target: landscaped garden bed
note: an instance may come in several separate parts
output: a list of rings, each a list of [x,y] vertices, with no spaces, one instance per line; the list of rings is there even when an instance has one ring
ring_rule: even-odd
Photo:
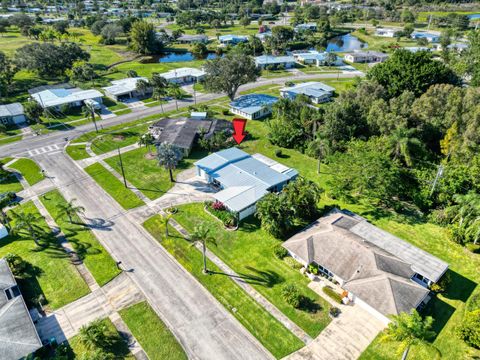
[[[213,201],[206,201],[204,209],[208,213],[218,220],[224,225],[226,229],[231,230],[236,230],[238,227],[238,223],[236,215],[228,210],[223,203],[217,201],[211,202]]]

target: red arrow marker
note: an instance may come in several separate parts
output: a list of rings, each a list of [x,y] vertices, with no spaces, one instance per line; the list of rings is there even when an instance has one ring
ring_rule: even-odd
[[[242,119],[237,118],[233,119],[233,125],[234,129],[233,136],[234,140],[239,144],[243,141],[246,136],[245,130],[247,119]]]

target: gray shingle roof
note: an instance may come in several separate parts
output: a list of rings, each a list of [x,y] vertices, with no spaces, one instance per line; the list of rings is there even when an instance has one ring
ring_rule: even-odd
[[[12,103],[10,104],[0,105],[0,117],[11,117],[21,115],[25,114],[24,113],[24,109],[21,103]]]
[[[4,259],[0,259],[0,359],[5,360],[16,360],[25,356],[33,352],[42,346],[34,325],[21,295],[8,299],[5,291],[14,287],[16,283],[7,263]]]

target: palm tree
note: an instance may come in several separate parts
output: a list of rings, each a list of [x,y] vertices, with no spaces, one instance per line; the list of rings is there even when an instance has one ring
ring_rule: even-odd
[[[96,116],[98,112],[98,111],[93,104],[89,103],[85,103],[85,105],[82,109],[82,111],[85,117],[91,117],[92,121],[94,124],[96,132],[98,133],[98,129],[96,121]]]
[[[139,138],[138,145],[147,147],[148,152],[150,152],[150,147],[153,143],[155,139],[153,135],[149,132],[148,132],[144,134]]]
[[[168,228],[169,222],[171,219],[173,215],[167,213],[166,215],[161,217],[162,224],[165,228],[165,237],[169,237],[169,232]]]
[[[89,324],[81,327],[78,335],[81,342],[88,350],[92,351],[98,348],[103,349],[109,346],[111,342],[108,332],[107,326],[100,320],[95,320]]]
[[[413,163],[412,156],[411,158],[413,148],[423,146],[420,140],[414,137],[415,129],[413,128],[409,129],[403,126],[399,126],[394,130],[392,132],[389,139],[390,145],[392,148],[392,154],[395,159],[402,158],[406,165],[410,167]]]
[[[162,108],[162,113],[164,113],[163,103],[161,102],[163,99],[167,94],[168,84],[167,80],[156,73],[155,72],[150,80],[150,83],[153,89],[153,91],[152,98],[155,100],[160,102],[161,110]]]
[[[392,317],[392,321],[389,325],[385,333],[380,340],[385,341],[397,341],[401,343],[398,349],[399,353],[403,351],[402,360],[406,359],[409,350],[412,345],[422,344],[428,346],[433,347],[439,356],[441,356],[440,351],[430,343],[427,341],[435,337],[435,332],[431,330],[433,322],[433,318],[429,316],[424,319],[420,316],[416,310],[412,310],[414,311],[410,314],[404,312]]]
[[[59,211],[59,217],[67,216],[69,218],[69,222],[73,224],[73,216],[80,214],[82,214],[85,212],[85,208],[81,206],[76,206],[75,204],[76,200],[75,198],[73,199],[67,203],[63,204],[59,204],[58,203],[57,208]]]
[[[140,92],[142,95],[142,97],[146,95],[145,94],[150,87],[151,87],[148,81],[143,79],[141,79],[136,82],[136,90]]]
[[[203,262],[203,273],[206,274],[208,273],[207,265],[206,250],[206,243],[208,242],[212,243],[216,245],[215,239],[209,235],[210,229],[206,227],[206,223],[202,223],[195,226],[193,230],[189,236],[189,240],[193,243],[200,242],[202,246]]]
[[[12,210],[12,216],[14,221],[14,225],[11,232],[17,233],[23,230],[27,231],[37,246],[41,246],[38,238],[36,228],[43,218],[44,217],[37,213],[27,213],[23,212],[17,213]]]
[[[456,194],[453,198],[456,203],[457,204],[446,210],[456,215],[453,216],[453,221],[458,222],[458,226],[466,237],[472,238],[475,246],[480,238],[480,195],[472,191],[464,195]]]
[[[169,143],[163,142],[157,148],[157,158],[160,166],[162,166],[166,169],[169,170],[170,180],[173,184],[174,181],[173,176],[173,170],[177,167],[178,163],[181,159],[182,155],[181,150],[177,147]]]
[[[136,71],[132,70],[128,70],[126,73],[127,77],[131,78],[138,77],[138,75]]]
[[[183,97],[183,93],[179,85],[175,83],[171,83],[168,89],[168,93],[174,100],[175,98],[176,110],[178,110],[178,100],[182,99]]]

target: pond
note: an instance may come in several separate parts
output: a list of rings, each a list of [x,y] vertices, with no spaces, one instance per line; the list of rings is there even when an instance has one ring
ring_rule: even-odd
[[[154,56],[142,62],[145,63],[158,63],[183,62],[187,62],[195,60],[200,60],[195,57],[191,52],[166,52],[162,54]],[[213,59],[218,56],[214,53],[209,53],[205,59]]]
[[[474,14],[468,15],[468,18],[471,20],[480,20],[480,13],[478,14]]]
[[[333,38],[329,40],[327,46],[326,51],[331,52],[329,51],[338,52],[348,52],[361,49],[368,47],[368,45],[360,40],[356,37],[350,34],[339,36]]]

